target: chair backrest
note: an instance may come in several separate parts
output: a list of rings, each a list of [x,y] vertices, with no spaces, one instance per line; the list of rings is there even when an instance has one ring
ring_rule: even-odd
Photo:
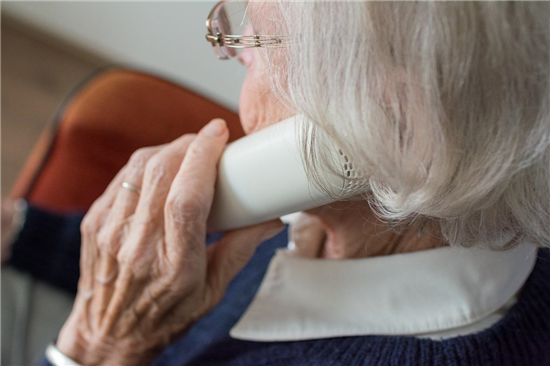
[[[227,120],[232,141],[244,135],[236,113],[183,87],[149,74],[127,69],[111,68],[96,74],[76,89],[62,106],[50,131],[45,132],[36,145],[14,187],[11,197],[25,197],[31,204],[61,213],[87,210],[96,198],[100,196],[111,180],[127,161],[133,152],[139,148],[167,143],[186,133],[194,133],[213,118],[219,117]]]

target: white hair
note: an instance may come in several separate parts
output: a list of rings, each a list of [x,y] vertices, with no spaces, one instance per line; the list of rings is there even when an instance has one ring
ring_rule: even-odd
[[[303,153],[310,173],[320,187],[325,184],[313,173],[327,164],[327,134],[368,173],[368,190],[364,193],[380,216],[392,222],[407,223],[417,220],[428,220],[437,224],[450,245],[486,245],[497,248],[507,248],[526,240],[550,247],[550,2],[433,2],[413,3],[383,2],[294,2],[278,1],[268,17],[269,33],[294,35],[294,40],[288,49],[269,51],[273,88],[283,101],[315,122],[305,127],[304,136],[313,133],[310,148]]]

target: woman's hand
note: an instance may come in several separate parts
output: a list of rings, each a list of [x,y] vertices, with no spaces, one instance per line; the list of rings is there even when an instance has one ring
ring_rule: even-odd
[[[186,135],[167,145],[142,149],[136,152],[103,194],[94,204],[82,223],[82,240],[81,273],[78,292],[72,312],[60,333],[57,344],[60,351],[81,364],[90,365],[108,364],[113,365],[147,364],[164,348],[221,300],[230,281],[247,263],[260,243],[284,229],[283,224],[278,220],[230,232],[209,247],[205,247],[206,223],[213,197],[217,163],[228,139],[228,132],[223,120],[214,120],[196,135]],[[127,182],[141,190],[140,194],[121,186],[122,182]]]

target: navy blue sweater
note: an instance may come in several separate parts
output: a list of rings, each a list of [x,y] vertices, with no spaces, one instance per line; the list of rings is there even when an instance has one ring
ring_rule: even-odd
[[[364,336],[288,342],[255,342],[236,340],[229,337],[229,330],[241,316],[251,301],[265,273],[268,264],[276,249],[287,245],[287,231],[283,232],[277,236],[261,245],[251,261],[231,284],[222,302],[209,314],[196,323],[184,336],[169,347],[155,360],[154,365],[248,365],[252,366],[271,365],[289,366],[296,365],[369,365],[424,366],[493,365],[550,366],[550,250],[540,250],[536,266],[518,297],[518,301],[501,320],[490,328],[476,334],[437,341],[401,336]],[[73,291],[76,287],[78,260],[79,232],[78,227],[81,216],[57,216],[31,208],[25,227],[14,249],[13,264],[57,285]],[[207,241],[212,242],[217,237],[210,237]]]

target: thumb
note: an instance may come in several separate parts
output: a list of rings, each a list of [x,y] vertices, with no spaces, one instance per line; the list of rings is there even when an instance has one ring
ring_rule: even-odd
[[[255,252],[256,248],[264,241],[280,233],[285,227],[281,220],[277,219],[268,222],[228,232],[225,236],[215,243],[209,246],[208,251],[208,261],[206,285],[207,299],[212,299],[212,306],[216,306],[225,293],[227,287],[231,281],[237,274],[250,260]]]

